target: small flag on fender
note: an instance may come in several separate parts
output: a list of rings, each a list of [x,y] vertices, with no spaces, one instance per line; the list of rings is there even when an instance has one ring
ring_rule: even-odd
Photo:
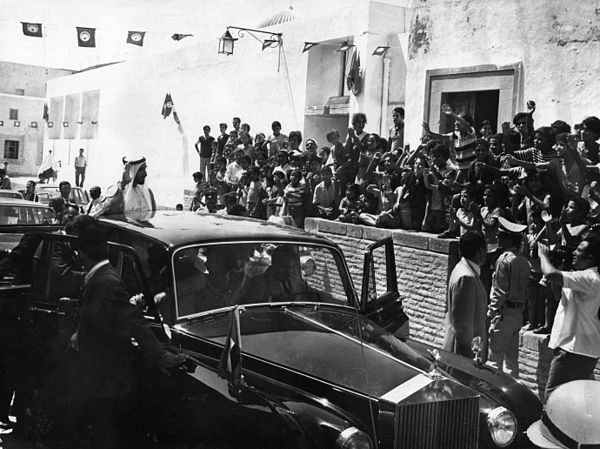
[[[76,27],[77,29],[78,47],[95,47],[95,34],[96,28]]]
[[[32,37],[43,37],[42,30],[42,24],[40,23],[35,23],[21,22],[22,24],[23,31],[24,35]]]
[[[173,102],[170,93],[167,93],[162,107],[162,113],[161,111],[163,118],[164,119],[170,115],[172,111],[173,107]]]
[[[145,38],[145,32],[137,31],[128,31],[127,43],[134,44],[134,45],[143,46],[144,36]]]
[[[240,307],[235,307],[230,313],[230,325],[229,332],[226,339],[224,348],[219,361],[218,368],[219,375],[229,381],[235,389],[239,389],[242,383],[241,343],[240,320]]]

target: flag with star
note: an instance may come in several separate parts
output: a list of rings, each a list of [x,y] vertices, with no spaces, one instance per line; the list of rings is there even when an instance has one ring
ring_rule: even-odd
[[[226,338],[225,345],[221,354],[218,366],[218,372],[220,376],[228,380],[237,391],[243,382],[242,370],[241,347],[240,314],[240,308],[236,307],[230,311],[230,325],[228,334]]]
[[[43,37],[42,28],[42,24],[40,23],[21,22],[24,35],[26,36],[33,37]]]
[[[145,38],[145,32],[141,31],[128,31],[127,41],[126,42],[130,44],[141,46],[143,46],[144,36]]]
[[[96,47],[95,38],[95,33],[96,29],[94,28],[81,27],[77,27],[77,31],[78,47]]]

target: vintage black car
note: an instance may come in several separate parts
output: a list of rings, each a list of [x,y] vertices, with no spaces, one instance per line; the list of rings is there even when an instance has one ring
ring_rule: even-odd
[[[229,441],[236,447],[343,448],[487,448],[528,446],[524,430],[541,415],[541,401],[517,380],[473,360],[436,350],[427,345],[403,338],[406,321],[398,291],[392,239],[387,239],[370,246],[365,254],[363,283],[360,296],[353,285],[344,256],[337,245],[324,238],[293,228],[245,218],[164,211],[145,217],[121,216],[100,219],[110,238],[110,259],[124,280],[132,296],[142,292],[146,300],[140,305],[152,329],[173,350],[187,354],[191,364],[147,391],[142,407],[158,411],[145,423],[158,439]],[[16,289],[11,293],[28,305],[30,325],[39,338],[38,351],[29,368],[42,374],[32,376],[33,387],[44,385],[43,373],[50,373],[59,362],[75,325],[76,298],[59,297],[48,261],[53,247],[70,236],[46,235],[30,291]]]

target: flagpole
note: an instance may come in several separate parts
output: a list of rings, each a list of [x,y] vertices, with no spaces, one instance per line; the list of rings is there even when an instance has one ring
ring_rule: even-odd
[[[236,321],[237,345],[238,343],[240,356],[239,361],[241,379],[243,382],[242,365],[242,359],[241,355],[242,351],[241,326],[240,321],[240,310],[241,312],[240,306],[236,306],[234,310],[234,318]]]

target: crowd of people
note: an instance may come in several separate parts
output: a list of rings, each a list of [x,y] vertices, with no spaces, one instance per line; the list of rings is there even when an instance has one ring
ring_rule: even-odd
[[[600,355],[589,344],[583,349],[571,342],[583,326],[566,321],[581,321],[582,308],[566,313],[565,281],[575,271],[592,269],[593,283],[598,280],[595,237],[600,234],[600,160],[599,155],[600,119],[591,116],[572,126],[558,119],[548,126],[534,127],[535,102],[529,101],[526,112],[519,112],[496,133],[488,119],[476,125],[469,113],[456,113],[450,105],[443,105],[441,112],[454,122],[454,131],[446,134],[433,133],[427,123],[423,123],[423,137],[414,152],[404,141],[404,109],[393,109],[393,124],[387,136],[366,132],[367,116],[356,112],[344,141],[339,130],[332,129],[324,136],[328,144],[320,147],[312,136],[303,141],[300,130],[283,134],[281,123],[274,121],[270,135],[261,132],[251,135],[251,126],[234,117],[231,132],[225,122],[220,124],[220,133],[215,139],[208,124],[195,146],[200,157],[200,170],[193,175],[196,188],[190,210],[247,216],[263,219],[282,215],[301,228],[307,216],[362,225],[436,233],[440,239],[479,235],[483,244],[458,268],[476,275],[479,281],[456,294],[472,298],[457,308],[460,321],[479,320],[475,327],[484,330],[483,350],[490,363],[518,377],[518,341],[520,329],[551,335],[551,347],[588,358],[588,374]],[[595,311],[585,332],[599,332],[590,341],[600,339],[600,319]],[[460,337],[459,346],[447,346],[472,357],[471,340]],[[556,368],[553,364],[549,389],[555,388]],[[585,253],[590,266],[577,262],[580,253]],[[452,294],[454,282],[449,283],[449,310],[453,307]],[[576,287],[570,286],[566,296],[578,295]],[[558,281],[550,268],[563,274]],[[592,302],[598,310],[598,299],[593,294]]]

